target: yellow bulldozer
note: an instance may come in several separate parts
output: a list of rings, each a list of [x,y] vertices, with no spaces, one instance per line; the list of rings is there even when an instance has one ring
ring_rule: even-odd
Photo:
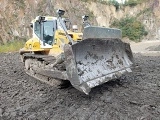
[[[26,73],[33,77],[50,85],[60,87],[67,87],[71,83],[72,86],[88,95],[92,88],[107,82],[110,80],[120,78],[124,74],[128,72],[132,72],[133,61],[133,57],[131,49],[129,44],[121,41],[122,34],[120,29],[101,27],[95,26],[91,26],[86,20],[88,16],[83,16],[83,20],[84,26],[83,33],[76,30],[69,29],[68,25],[66,20],[61,17],[66,13],[62,10],[57,10],[57,17],[43,16],[38,16],[31,22],[31,26],[33,30],[33,37],[26,42],[24,46],[19,52],[24,63]]]

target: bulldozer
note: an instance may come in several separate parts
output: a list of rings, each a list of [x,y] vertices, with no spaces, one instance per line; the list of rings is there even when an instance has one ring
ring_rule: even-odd
[[[57,17],[45,16],[38,16],[31,22],[31,26],[33,31],[33,37],[26,42],[23,48],[19,51],[21,58],[22,62],[24,63],[24,67],[27,74],[41,81],[53,86],[61,88],[68,86],[70,84],[75,88],[84,93],[88,95],[92,88],[98,86],[111,80],[120,78],[124,74],[132,72],[132,68],[134,63],[133,58],[132,52],[128,43],[122,42],[122,33],[120,29],[95,26],[90,25],[86,20],[88,16],[83,16],[84,29],[81,32],[68,28],[65,19],[62,18],[65,12],[64,10],[57,10]]]

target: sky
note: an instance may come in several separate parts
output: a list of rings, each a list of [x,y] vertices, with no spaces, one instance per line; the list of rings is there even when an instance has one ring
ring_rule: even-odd
[[[122,3],[123,2],[124,4],[125,0],[116,0],[117,2]]]

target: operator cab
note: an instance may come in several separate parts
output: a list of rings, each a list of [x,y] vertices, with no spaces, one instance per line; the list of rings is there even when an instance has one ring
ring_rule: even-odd
[[[65,22],[66,23],[65,19],[64,19],[61,21],[57,19],[57,17],[41,16],[37,16],[39,17],[36,17],[35,21],[32,22],[33,33],[33,37],[35,37],[40,40],[40,47],[43,48],[52,48],[52,47],[54,43],[54,38],[55,32],[57,29],[60,30],[65,30],[63,29],[67,30],[66,26]]]
[[[33,27],[33,36],[39,39],[40,41],[40,47],[43,48],[52,48],[52,46],[54,42],[54,37],[55,31],[57,28],[57,19],[54,17],[44,17],[38,16],[33,24],[34,24]]]

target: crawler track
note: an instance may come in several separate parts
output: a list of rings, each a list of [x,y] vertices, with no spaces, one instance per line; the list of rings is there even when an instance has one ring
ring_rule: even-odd
[[[62,84],[64,85],[64,83],[68,83],[70,81],[66,81],[67,79],[67,77],[64,64],[63,62],[59,64],[55,64],[56,62],[56,61],[55,57],[51,56],[44,55],[40,55],[27,53],[23,55],[25,67],[25,70],[27,74],[39,80],[52,86],[56,86],[60,87],[58,86]]]

